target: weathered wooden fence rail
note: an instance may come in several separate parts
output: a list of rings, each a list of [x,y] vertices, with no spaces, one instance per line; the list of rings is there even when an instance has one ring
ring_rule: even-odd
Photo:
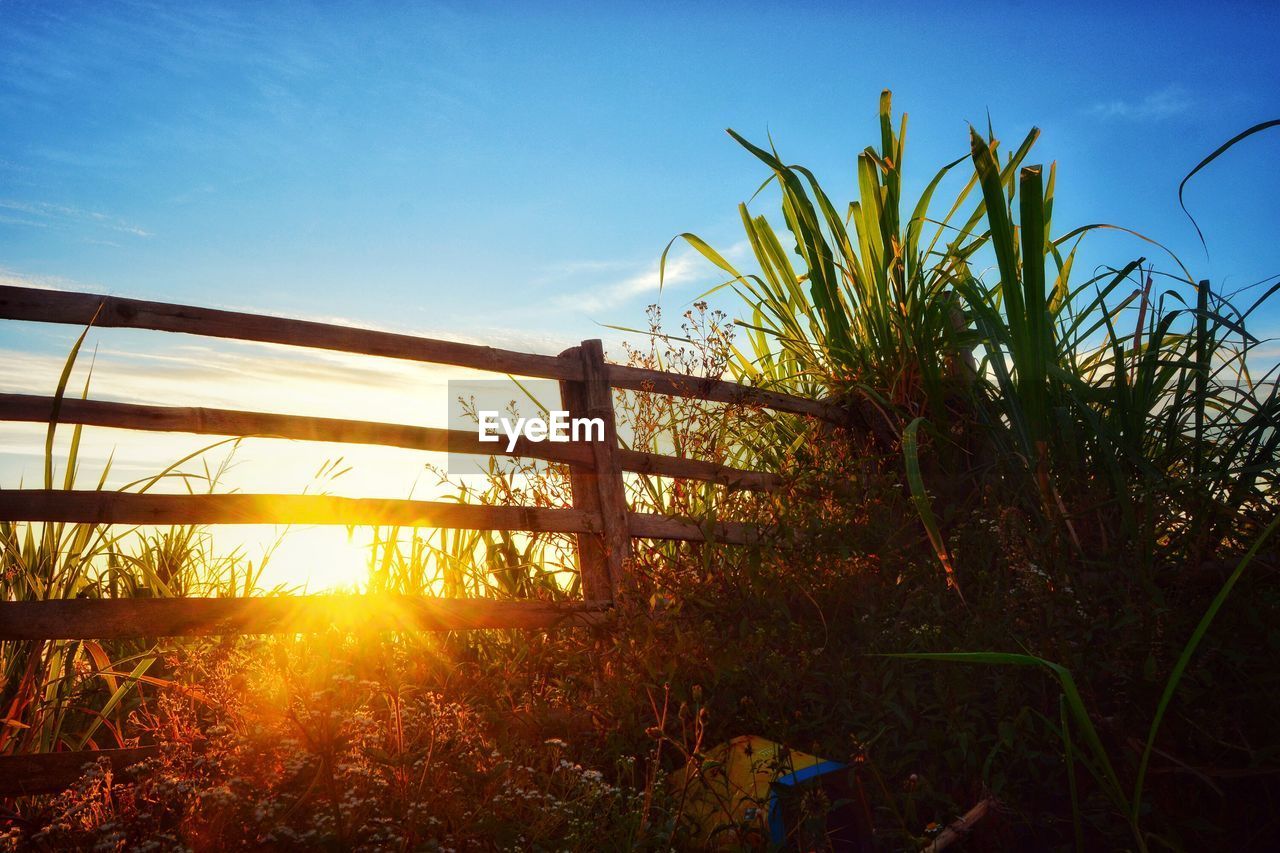
[[[128,768],[159,753],[157,746],[143,746],[134,748],[60,752],[35,754],[0,755],[0,796],[25,796],[63,790],[80,778],[86,765],[105,760],[115,774],[123,773]]]
[[[469,630],[493,628],[542,628],[598,625],[606,613],[607,603],[558,603],[470,598],[453,599],[403,595],[314,595],[208,599],[172,598],[83,599],[9,602],[14,619],[4,632],[4,640],[78,639],[89,636],[98,639],[122,639],[139,637],[202,636],[319,632],[333,628],[356,630]]]
[[[516,456],[572,464],[589,464],[594,460],[588,447],[582,444],[535,442],[520,437],[510,453],[503,443],[480,443],[475,432],[398,424],[196,407],[167,407],[63,398],[56,413],[60,422],[145,431],[252,437],[270,437],[312,441],[399,447],[417,450],[482,455]],[[769,491],[780,485],[776,474],[741,470],[710,462],[618,448],[618,457],[623,471],[713,482],[741,489]],[[53,397],[0,393],[0,421],[48,423],[53,417],[56,401]]]
[[[239,599],[132,599],[0,601],[0,640],[17,641],[308,632],[334,627],[397,630],[463,630],[493,628],[549,628],[600,625],[626,569],[633,539],[658,539],[743,545],[761,542],[765,534],[747,523],[679,518],[631,512],[626,499],[624,472],[716,483],[730,488],[769,491],[781,486],[777,475],[619,447],[615,419],[614,388],[761,407],[840,422],[840,410],[821,402],[732,383],[607,363],[599,340],[589,340],[554,357],[324,323],[91,294],[0,286],[0,319],[154,330],[418,361],[559,381],[563,407],[574,417],[600,418],[605,425],[604,441],[560,443],[519,441],[509,453],[501,443],[481,443],[473,432],[410,425],[195,407],[171,407],[0,393],[0,421],[79,424],[134,430],[378,445],[429,451],[536,458],[569,466],[573,508],[468,505],[451,502],[263,494],[172,495],[41,489],[0,490],[0,520],[132,525],[211,524],[294,524],[391,525],[575,534],[584,600],[574,604],[401,596],[360,597],[368,606],[353,609],[348,596],[306,596]],[[0,757],[0,796],[61,788],[76,777],[84,763],[102,754],[119,767],[151,752],[145,749]]]
[[[539,355],[332,324],[91,294],[0,286],[0,318],[87,326],[147,329],[229,339],[290,345],[448,365],[520,376],[578,382],[584,378],[582,362],[571,357]],[[603,370],[613,388],[644,391],[729,403],[752,402],[783,412],[840,420],[840,410],[822,402],[715,379],[687,376],[606,363]]]

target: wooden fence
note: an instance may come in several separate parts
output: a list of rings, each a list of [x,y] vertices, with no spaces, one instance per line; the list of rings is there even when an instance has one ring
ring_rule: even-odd
[[[624,472],[713,482],[730,488],[769,491],[780,486],[776,475],[622,448],[617,441],[613,389],[641,391],[727,403],[749,403],[788,413],[840,421],[840,411],[821,402],[732,383],[607,363],[599,340],[589,340],[554,357],[308,321],[80,293],[0,286],[0,319],[155,330],[379,356],[559,381],[562,406],[573,417],[599,418],[605,425],[604,441],[561,443],[519,441],[509,453],[502,444],[480,443],[475,432],[386,423],[205,408],[169,407],[0,393],[0,421],[61,422],[136,430],[380,445],[420,450],[536,458],[569,466],[573,508],[467,505],[448,502],[256,494],[164,495],[101,491],[0,489],[0,520],[135,525],[269,523],[381,525],[566,533],[576,535],[583,601],[574,603],[384,596],[361,611],[363,623],[391,629],[452,630],[487,628],[549,628],[599,624],[612,601],[637,538],[751,544],[761,536],[750,524],[711,522],[632,512],[625,501]],[[230,599],[191,598],[0,601],[0,640],[93,639],[314,631],[345,623],[341,595]],[[56,789],[74,779],[83,763],[100,756],[122,766],[143,754],[129,749],[0,757],[0,796]]]

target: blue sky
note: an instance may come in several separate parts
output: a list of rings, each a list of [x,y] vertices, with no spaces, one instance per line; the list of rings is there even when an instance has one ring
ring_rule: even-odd
[[[1105,220],[1137,228],[1174,246],[1197,274],[1242,285],[1280,270],[1272,236],[1280,201],[1276,137],[1252,140],[1192,185],[1188,197],[1211,242],[1207,261],[1174,198],[1179,178],[1215,145],[1250,123],[1280,115],[1280,64],[1272,43],[1280,17],[1274,4],[1125,10],[1118,5],[948,4],[776,4],[236,4],[53,3],[5,1],[0,8],[0,264],[8,276],[140,296],[249,307],[457,334],[579,338],[593,333],[593,322],[639,323],[658,253],[675,232],[695,230],[723,247],[739,241],[735,205],[753,192],[762,170],[722,132],[729,125],[758,140],[771,133],[786,158],[814,167],[836,197],[850,194],[854,153],[874,139],[876,96],[886,85],[911,117],[907,165],[919,183],[966,148],[965,122],[992,118],[999,135],[1012,141],[1036,123],[1045,130],[1037,159],[1060,161],[1058,227]],[[1135,246],[1098,240],[1099,260],[1127,260]],[[674,307],[696,294],[697,280],[664,299]]]
[[[942,164],[967,152],[967,123],[992,119],[997,135],[1013,144],[1037,124],[1044,133],[1032,162],[1059,161],[1056,231],[1091,222],[1122,223],[1169,244],[1196,274],[1230,290],[1280,272],[1275,228],[1280,207],[1279,134],[1252,138],[1193,182],[1186,196],[1210,243],[1207,257],[1175,200],[1178,181],[1200,158],[1245,126],[1280,116],[1280,5],[1104,4],[636,3],[79,3],[0,0],[0,281],[325,318],[548,352],[609,332],[597,324],[642,325],[644,305],[657,298],[657,257],[674,234],[693,230],[727,251],[742,243],[736,209],[766,175],[723,131],[729,126],[758,141],[770,134],[786,160],[812,167],[838,202],[852,196],[854,155],[877,138],[876,99],[886,86],[909,117],[906,167],[918,190]],[[333,357],[320,364],[274,350],[109,330],[96,333],[95,393],[101,397],[345,414],[358,409],[390,420],[443,421],[442,394],[404,399],[405,382],[442,386],[442,378],[391,365],[374,380],[367,369]],[[49,393],[75,330],[0,323],[0,391]],[[0,483],[33,473],[40,435],[7,426],[0,434]],[[706,266],[679,254],[663,306],[674,315],[717,278]],[[1092,242],[1084,265],[1125,262],[1151,250],[1123,237]],[[173,459],[180,445],[155,439],[146,452]],[[1262,318],[1267,332],[1280,325],[1274,308]],[[295,480],[315,466],[299,457]],[[767,193],[753,209],[771,212]]]

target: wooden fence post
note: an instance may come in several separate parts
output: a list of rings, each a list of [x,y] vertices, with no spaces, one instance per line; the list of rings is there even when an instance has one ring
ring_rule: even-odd
[[[599,418],[604,424],[603,441],[589,441],[593,462],[590,468],[576,464],[569,465],[574,507],[596,516],[602,521],[600,534],[578,534],[579,565],[584,598],[589,601],[611,601],[622,579],[626,564],[632,554],[626,497],[620,462],[613,398],[601,341],[594,338],[562,353],[562,357],[582,359],[583,375],[582,381],[566,380],[560,383],[562,404],[571,417]]]

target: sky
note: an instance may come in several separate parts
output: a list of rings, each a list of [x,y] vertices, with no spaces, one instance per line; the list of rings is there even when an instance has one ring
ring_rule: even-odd
[[[663,293],[658,293],[657,258],[674,235],[694,231],[736,259],[745,254],[737,208],[767,175],[724,131],[730,127],[814,170],[837,202],[853,196],[855,154],[877,139],[876,109],[881,88],[910,116],[905,163],[912,197],[941,165],[966,153],[969,122],[1015,144],[1034,124],[1044,132],[1031,162],[1058,162],[1055,231],[1103,221],[1134,228],[1168,245],[1196,275],[1230,291],[1280,273],[1275,227],[1280,209],[1279,133],[1253,137],[1195,178],[1185,196],[1207,238],[1207,253],[1177,203],[1178,182],[1201,158],[1244,127],[1280,116],[1280,7],[1273,3],[1151,4],[589,3],[91,3],[0,1],[0,281],[316,318],[553,354],[587,337],[622,338],[605,325],[642,326],[645,304],[659,300],[671,318],[719,279],[702,261],[677,249]],[[446,370],[152,333],[94,332],[94,397],[151,402],[218,405],[320,414],[376,413],[378,419],[443,425]],[[0,391],[51,394],[75,329],[0,322]],[[192,447],[190,436],[152,436],[140,442],[100,429],[86,450],[101,465],[114,447],[120,476]],[[390,454],[369,462],[342,487],[353,493],[405,494],[421,479],[421,463]],[[36,475],[42,434],[31,427],[0,426],[0,486]],[[304,486],[327,450],[298,446],[266,451],[278,489]],[[1105,235],[1087,245],[1086,264],[1121,264],[1141,254],[1169,263],[1135,240]],[[1280,326],[1274,305],[1258,318],[1264,332]],[[246,463],[237,486],[265,485]],[[751,205],[766,214],[775,200],[766,192]]]

